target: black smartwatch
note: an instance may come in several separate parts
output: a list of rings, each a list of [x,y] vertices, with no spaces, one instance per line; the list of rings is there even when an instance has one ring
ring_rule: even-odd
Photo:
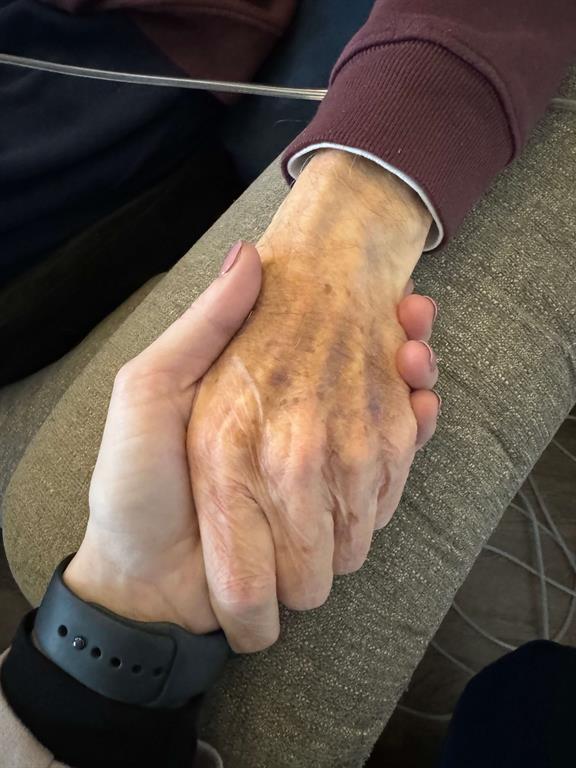
[[[63,573],[74,555],[70,555],[60,564],[54,574],[36,616],[34,630],[36,644],[46,657],[83,685],[105,697],[121,702],[156,708],[177,708],[205,691],[214,683],[232,653],[222,631],[197,636],[174,624],[139,622],[120,617],[100,606],[80,600],[63,582]]]

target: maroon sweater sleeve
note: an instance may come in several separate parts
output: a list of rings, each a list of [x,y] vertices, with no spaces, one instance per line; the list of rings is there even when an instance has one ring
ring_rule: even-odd
[[[485,190],[496,174],[518,154],[535,122],[539,119],[576,52],[576,0],[377,0],[367,22],[346,47],[332,73],[328,93],[311,123],[286,151],[283,164],[305,147],[326,141],[368,151],[405,173],[420,185],[438,212],[447,238],[453,234],[468,211]]]

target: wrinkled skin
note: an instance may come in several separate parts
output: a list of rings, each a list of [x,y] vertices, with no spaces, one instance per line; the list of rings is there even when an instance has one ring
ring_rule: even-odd
[[[314,609],[327,599],[334,575],[357,571],[367,556],[374,529],[387,524],[398,504],[417,445],[417,424],[408,387],[398,371],[395,358],[405,338],[396,310],[427,233],[426,219],[410,198],[401,201],[387,221],[368,204],[364,220],[357,215],[357,195],[367,190],[364,182],[359,191],[347,176],[339,189],[340,203],[328,216],[319,178],[309,174],[310,186],[320,203],[317,212],[312,204],[294,227],[294,204],[305,192],[290,196],[258,246],[265,268],[263,290],[250,319],[202,381],[194,406],[187,442],[212,606],[237,650],[251,650],[273,643],[278,633],[278,599],[291,609]],[[356,206],[350,220],[343,213],[349,204]],[[436,376],[434,363],[430,368],[432,386]],[[333,201],[333,184],[328,191]]]

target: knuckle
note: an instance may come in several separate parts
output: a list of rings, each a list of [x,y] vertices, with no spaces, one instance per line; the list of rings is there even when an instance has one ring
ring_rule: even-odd
[[[267,576],[255,575],[231,575],[225,578],[220,578],[214,590],[218,601],[227,614],[240,618],[244,617],[248,620],[260,613],[270,598],[270,594],[274,588],[274,579]]]
[[[316,589],[309,589],[303,588],[288,594],[284,597],[282,602],[288,610],[301,611],[314,610],[325,604],[330,594],[331,589],[331,585]]]
[[[359,570],[363,565],[367,559],[372,537],[367,538],[363,536],[362,538],[352,536],[348,530],[347,534],[342,533],[339,537],[335,556],[334,571],[340,575],[350,574]]]
[[[232,649],[237,653],[256,653],[265,650],[275,644],[279,638],[280,634],[279,624],[272,627],[254,627],[251,632],[249,629],[239,634],[235,633],[233,637],[228,637]]]
[[[310,488],[313,478],[320,482],[323,454],[320,450],[304,448],[291,449],[287,452],[283,451],[270,450],[269,446],[263,445],[261,467],[264,475],[272,488],[274,488],[281,498],[290,499],[293,492],[306,488]]]
[[[277,537],[276,544],[277,555],[282,561],[292,563],[292,571],[297,567],[301,577],[301,583],[310,583],[318,572],[318,554],[331,534],[332,523],[328,516],[320,517],[323,509],[318,508],[313,516],[310,515],[310,505],[304,501],[300,504],[292,506],[289,511],[289,518],[285,517],[283,535]]]
[[[363,556],[347,555],[339,557],[335,567],[335,572],[339,575],[348,575],[357,572],[363,565],[366,559],[366,554],[361,555]]]
[[[355,441],[351,440],[347,445],[338,452],[337,461],[340,471],[345,474],[358,475],[363,473],[373,467],[378,460],[378,451],[374,445],[365,440]]]
[[[283,456],[277,456],[275,463],[277,467],[277,471],[281,472],[284,466],[288,470],[289,476],[292,482],[298,483],[309,480],[311,473],[317,472],[320,466],[323,455],[323,451],[315,441],[311,440],[301,445],[296,449],[292,449],[287,462]]]
[[[412,454],[416,438],[417,430],[417,423],[412,411],[407,413],[407,417],[397,424],[392,434],[381,438],[381,444],[380,463],[387,467],[389,471],[385,474],[389,475],[406,464]]]

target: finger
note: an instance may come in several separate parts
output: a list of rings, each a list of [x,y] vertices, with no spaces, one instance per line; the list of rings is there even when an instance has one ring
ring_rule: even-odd
[[[365,561],[370,547],[377,509],[377,493],[388,467],[369,448],[365,449],[360,448],[361,442],[349,434],[349,454],[333,457],[330,466],[333,476],[329,486],[333,497],[335,546],[334,551],[334,573],[339,575],[353,572],[359,569]],[[353,451],[356,444],[356,456]]]
[[[410,278],[407,283],[404,293],[405,297],[413,293],[415,289],[414,279]]]
[[[274,544],[268,523],[256,502],[240,494],[223,495],[216,488],[199,491],[195,486],[194,492],[211,604],[215,614],[233,650],[239,653],[249,653],[262,650],[273,644],[279,636],[279,616],[276,588]]]
[[[131,365],[145,366],[147,371],[160,371],[175,378],[180,386],[188,387],[200,378],[210,367],[245,321],[257,298],[261,287],[261,261],[255,246],[249,243],[242,243],[235,262],[227,273],[216,278],[183,315],[177,320],[151,345],[133,361]]]
[[[411,403],[417,423],[417,427],[416,450],[422,448],[433,435],[436,429],[437,421],[441,407],[441,397],[435,392],[420,390],[415,392],[411,393]]]
[[[412,294],[407,296],[401,300],[398,306],[397,313],[398,319],[409,339],[419,339],[428,341],[432,333],[433,324],[437,315],[437,306],[433,299],[429,297],[416,294]]]
[[[413,454],[406,461],[396,466],[393,476],[390,476],[382,486],[378,495],[376,518],[374,528],[378,530],[386,526],[390,521],[400,502],[403,491],[406,483],[413,458]]]
[[[368,556],[375,524],[377,509],[377,497],[375,492],[370,495],[364,490],[359,489],[348,501],[344,500],[338,501],[335,512],[335,544],[333,568],[336,575],[342,575],[355,572],[362,566]]]
[[[438,368],[435,354],[429,345],[423,341],[408,341],[401,346],[397,354],[396,361],[399,374],[410,388],[417,390],[424,389],[433,389],[438,379]]]
[[[276,509],[270,521],[275,543],[278,598],[288,608],[294,610],[308,610],[317,608],[324,604],[330,593],[333,580],[332,562],[334,549],[334,525],[331,511],[317,489],[299,486],[297,491],[287,494],[281,502],[282,508],[279,515]]]

